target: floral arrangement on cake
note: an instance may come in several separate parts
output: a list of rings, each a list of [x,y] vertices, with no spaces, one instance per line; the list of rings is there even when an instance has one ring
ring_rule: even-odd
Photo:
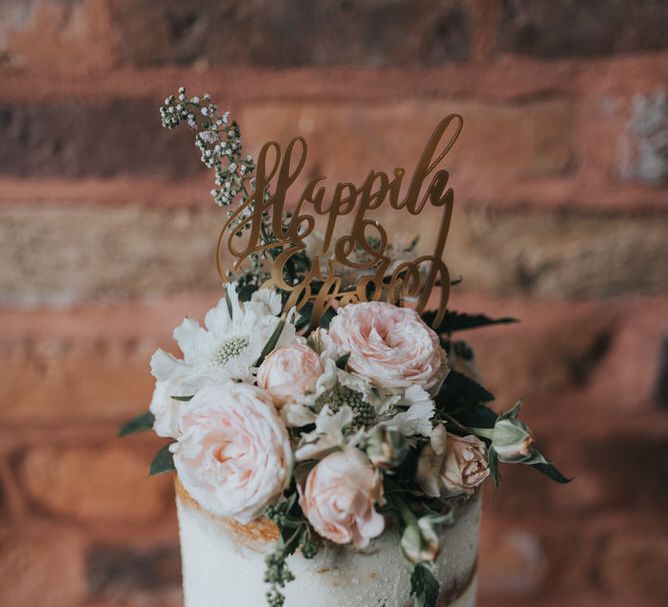
[[[267,603],[271,607],[284,605],[282,589],[293,578],[285,559],[296,551],[311,559],[324,541],[365,550],[393,518],[401,528],[400,550],[411,570],[411,593],[416,607],[435,607],[440,589],[431,569],[440,547],[441,528],[452,524],[462,503],[472,497],[488,476],[498,486],[500,463],[526,464],[561,483],[569,481],[537,450],[531,430],[519,419],[520,401],[500,415],[489,406],[494,397],[482,384],[471,347],[455,337],[460,331],[515,321],[449,311],[433,329],[435,314],[379,301],[358,302],[327,311],[316,328],[309,328],[309,310],[285,309],[286,293],[276,288],[261,288],[269,276],[266,265],[275,253],[268,245],[246,272],[223,285],[224,297],[206,314],[203,326],[188,317],[172,333],[183,356],[178,358],[160,349],[151,358],[151,371],[156,381],[149,410],[121,427],[120,435],[151,429],[170,441],[157,453],[150,467],[151,475],[176,470],[180,483],[195,501],[211,513],[246,524],[262,518],[273,520],[281,535],[266,563]],[[197,130],[196,141],[204,164],[215,171],[214,201],[225,208],[254,188],[252,156],[243,156],[239,127],[226,113],[220,116],[208,96],[188,98],[183,87],[160,108],[164,127],[173,128],[184,122]],[[310,264],[306,252],[289,267],[297,274]]]

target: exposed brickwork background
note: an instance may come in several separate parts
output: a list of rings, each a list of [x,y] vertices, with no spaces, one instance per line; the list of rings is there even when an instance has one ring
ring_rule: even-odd
[[[237,115],[251,151],[268,139],[305,135],[310,145],[310,173],[354,180],[368,169],[412,165],[435,121],[450,110],[464,114],[464,133],[449,161],[457,204],[447,252],[452,273],[465,276],[451,297],[454,308],[520,317],[523,323],[471,334],[487,381],[505,407],[520,395],[526,399],[526,415],[548,453],[577,481],[563,489],[527,469],[506,468],[500,493],[488,492],[480,561],[482,606],[642,606],[666,605],[668,554],[668,219],[668,3],[659,0],[329,0],[323,2],[90,0],[0,0],[0,561],[0,604],[4,607],[149,607],[181,605],[174,497],[169,478],[146,479],[146,466],[158,442],[148,435],[117,441],[117,424],[147,406],[151,388],[147,360],[156,346],[170,347],[170,330],[185,314],[200,317],[219,295],[213,260],[215,237],[224,218],[208,199],[209,184],[188,133],[162,131],[156,107],[182,82],[194,93],[207,91]],[[424,247],[433,236],[428,213],[403,231],[422,234]]]

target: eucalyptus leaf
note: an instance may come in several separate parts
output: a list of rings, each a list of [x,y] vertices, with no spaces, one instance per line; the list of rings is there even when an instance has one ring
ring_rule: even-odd
[[[157,452],[150,465],[149,476],[165,473],[175,470],[173,455],[169,448],[171,443],[164,446]]]
[[[153,413],[149,411],[146,411],[123,424],[118,431],[118,436],[123,437],[135,433],[151,430],[155,421],[155,417]]]

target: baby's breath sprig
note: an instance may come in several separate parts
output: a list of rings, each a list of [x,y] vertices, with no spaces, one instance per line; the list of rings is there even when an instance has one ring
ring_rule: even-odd
[[[234,214],[230,207],[235,200],[241,205],[246,202],[255,186],[253,176],[255,165],[252,155],[242,156],[243,147],[239,125],[236,121],[231,119],[229,110],[220,115],[217,106],[211,102],[210,95],[188,97],[185,87],[179,87],[177,94],[168,96],[159,110],[164,128],[174,129],[184,123],[196,130],[195,143],[200,152],[200,159],[206,167],[213,170],[215,187],[209,192],[217,205],[228,208],[227,213],[228,219]],[[270,276],[264,269],[264,262],[267,258],[267,252],[250,254],[250,264],[246,272],[237,278],[240,290],[244,293],[251,293],[258,288]],[[253,212],[252,205],[248,205],[236,219],[234,225],[248,229],[250,225],[243,223]],[[263,245],[273,240],[268,224],[270,216],[263,217],[262,233]],[[232,272],[228,272],[227,278],[233,280]]]
[[[249,197],[244,183],[249,180],[255,168],[252,155],[241,156],[243,147],[238,123],[230,118],[230,112],[225,112],[220,116],[217,106],[211,102],[210,95],[188,97],[185,87],[180,87],[176,95],[169,95],[160,109],[163,126],[170,129],[177,128],[183,121],[197,132],[194,142],[200,151],[202,164],[215,171],[215,188],[211,190],[212,197],[218,206],[228,206],[242,193]]]
[[[297,493],[293,492],[286,500],[267,507],[265,515],[276,524],[279,530],[280,536],[275,550],[266,557],[265,581],[270,587],[266,594],[267,602],[269,607],[283,607],[285,600],[283,590],[286,584],[294,580],[294,576],[287,565],[287,557],[300,548],[303,556],[309,560],[317,554],[317,549],[309,523],[304,517],[297,503]]]
[[[239,126],[227,111],[221,115],[209,95],[188,97],[185,87],[179,87],[177,94],[168,96],[159,110],[164,128],[174,129],[184,123],[196,131],[195,144],[199,150],[202,163],[208,168],[213,170],[215,187],[210,192],[217,205],[227,208],[228,220],[235,213],[230,207],[235,201],[244,206],[255,189],[255,163],[252,155],[242,156],[243,148]],[[244,272],[235,277],[232,272],[227,271],[226,280],[236,280],[240,297],[245,300],[269,278],[270,274],[267,270],[267,263],[276,258],[283,248],[278,246],[249,254],[248,265]],[[303,251],[292,256],[284,268],[284,279],[291,285],[297,285],[310,268],[310,261]],[[246,220],[253,214],[253,205],[249,203],[228,228],[240,236],[251,226]],[[260,245],[266,247],[277,241],[271,227],[270,213],[264,212],[260,229]],[[284,303],[290,294],[281,290]],[[292,216],[288,213],[283,221],[290,221]],[[266,200],[270,192],[263,192]]]

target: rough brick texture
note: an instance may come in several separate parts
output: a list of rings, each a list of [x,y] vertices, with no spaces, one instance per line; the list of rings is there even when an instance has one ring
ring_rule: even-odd
[[[267,139],[308,138],[309,160],[301,181],[320,173],[334,180],[358,180],[370,169],[412,168],[435,122],[450,111],[464,115],[463,135],[445,162],[455,193],[455,211],[445,257],[453,275],[464,279],[451,293],[452,308],[519,317],[522,323],[462,335],[475,347],[485,380],[504,409],[520,396],[543,449],[575,482],[560,488],[530,470],[504,466],[501,491],[487,490],[480,560],[481,607],[652,607],[665,604],[668,557],[668,491],[668,263],[668,5],[658,0],[449,0],[445,1],[331,0],[325,2],[90,0],[0,0],[0,451],[0,605],[12,607],[178,607],[181,603],[177,530],[171,478],[145,478],[150,458],[162,441],[148,434],[117,441],[117,424],[146,408],[153,387],[147,360],[158,346],[175,352],[170,333],[185,315],[200,319],[221,294],[214,264],[215,241],[225,215],[209,200],[210,178],[200,165],[191,130],[161,130],[156,107],[182,83],[194,94],[208,91],[240,121],[247,149],[255,154]],[[376,216],[397,240],[420,235],[420,251],[434,244],[434,211],[412,218],[379,211]]]
[[[661,0],[502,0],[503,12],[499,36],[499,47],[504,50],[550,58],[559,56],[598,55],[639,51],[656,51],[668,48],[668,32],[665,27],[668,20],[668,6]]]
[[[24,104],[0,106],[0,128],[4,136],[0,140],[0,172],[6,175],[43,177],[52,176],[75,178],[92,176],[111,177],[121,174],[134,175],[148,175],[165,178],[185,177],[197,173],[201,165],[193,149],[193,133],[184,132],[174,133],[162,129],[156,109],[161,100],[110,100],[104,104],[84,105],[71,101],[29,106]]]

